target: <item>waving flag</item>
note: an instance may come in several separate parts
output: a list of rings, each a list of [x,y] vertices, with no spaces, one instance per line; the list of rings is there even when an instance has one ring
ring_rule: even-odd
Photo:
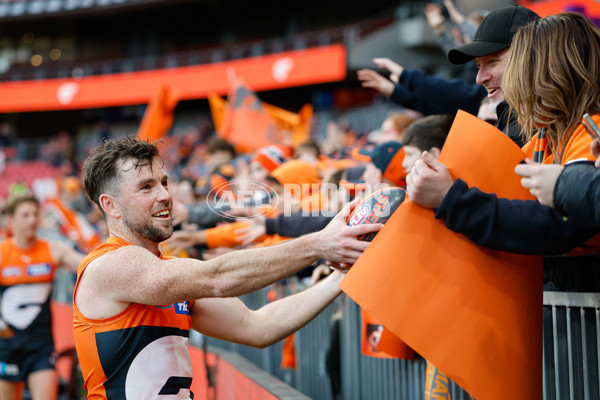
[[[157,141],[167,133],[171,126],[173,121],[173,113],[178,101],[174,93],[168,87],[163,85],[159,89],[151,100],[146,109],[137,134],[138,138],[143,140],[148,139],[150,143]]]

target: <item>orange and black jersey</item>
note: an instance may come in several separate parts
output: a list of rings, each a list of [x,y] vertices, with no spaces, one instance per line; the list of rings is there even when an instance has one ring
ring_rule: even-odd
[[[77,351],[82,370],[89,399],[121,400],[126,399],[159,399],[168,394],[170,399],[192,399],[193,395],[190,390],[192,379],[192,369],[188,346],[189,331],[191,327],[191,318],[189,313],[190,301],[167,305],[148,305],[133,303],[121,313],[106,319],[91,319],[84,316],[74,303],[74,332]],[[80,278],[91,261],[109,252],[130,244],[120,238],[110,237],[106,242],[91,253],[83,260],[78,269],[78,281],[75,287],[74,297]]]
[[[49,242],[39,239],[28,249],[21,249],[15,243],[13,238],[0,242],[0,316],[15,332],[15,336],[6,340],[0,340],[0,347],[4,346],[33,348],[38,345],[52,343],[52,323],[50,307],[50,298],[56,265],[52,257]]]

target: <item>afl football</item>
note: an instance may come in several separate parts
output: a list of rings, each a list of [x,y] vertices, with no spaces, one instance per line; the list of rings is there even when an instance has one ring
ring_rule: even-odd
[[[347,224],[351,226],[355,226],[363,224],[368,224],[381,223],[385,224],[393,213],[404,200],[406,196],[405,190],[399,187],[388,187],[377,191],[369,195],[357,206],[347,220]],[[358,239],[364,241],[372,241],[377,232],[360,235]]]

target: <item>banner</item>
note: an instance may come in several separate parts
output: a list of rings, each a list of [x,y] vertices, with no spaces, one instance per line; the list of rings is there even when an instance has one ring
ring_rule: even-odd
[[[122,106],[148,103],[160,87],[167,85],[177,94],[180,101],[185,100],[205,98],[212,93],[227,94],[231,86],[226,72],[233,68],[238,78],[244,81],[253,91],[262,91],[340,81],[346,77],[346,48],[342,45],[331,45],[224,62],[172,68],[84,77],[77,79],[56,79],[0,82],[0,113],[62,110]]]

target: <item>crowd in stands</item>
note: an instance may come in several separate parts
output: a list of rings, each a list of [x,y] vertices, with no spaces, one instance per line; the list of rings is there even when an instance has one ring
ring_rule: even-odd
[[[431,4],[424,10],[428,20],[453,64],[464,65],[459,77],[449,80],[417,70],[407,70],[388,58],[376,58],[373,63],[389,72],[389,78],[370,68],[358,72],[359,81],[405,108],[389,115],[374,132],[355,132],[341,122],[331,121],[323,138],[312,138],[297,146],[281,142],[255,149],[253,153],[238,153],[235,144],[216,136],[193,131],[178,135],[166,135],[158,145],[175,201],[173,215],[175,234],[160,245],[164,254],[208,260],[239,249],[272,245],[323,228],[351,199],[362,198],[382,187],[405,187],[414,202],[433,209],[435,218],[443,218],[447,227],[484,246],[505,251],[555,256],[581,245],[597,233],[598,222],[597,199],[599,174],[593,165],[600,148],[579,124],[582,114],[588,111],[597,122],[600,110],[599,97],[600,34],[584,16],[568,13],[543,19],[519,5],[490,12],[481,11],[465,17],[458,12],[450,0],[443,1],[450,19],[446,19],[439,5]],[[519,166],[525,184],[540,201],[506,201],[468,186],[460,177],[452,177],[438,159],[456,113],[460,109],[481,117],[508,135],[538,166]],[[86,254],[108,237],[103,215],[83,194],[73,142],[63,131],[43,148],[41,157],[60,171],[53,190],[44,192],[39,237],[70,243],[77,250]],[[545,288],[569,291],[597,291],[600,287],[597,255],[546,258]],[[332,271],[323,259],[296,275],[310,286]],[[35,192],[34,188],[16,180],[9,190],[9,197]],[[497,24],[501,34],[476,28]],[[499,47],[491,47],[493,35],[503,35]],[[2,238],[11,237],[6,222],[2,220]],[[540,53],[540,60],[527,58],[536,48]],[[541,165],[554,168],[551,177]],[[576,273],[567,267],[578,264]],[[547,75],[531,77],[543,70]],[[557,75],[567,76],[566,83]]]

